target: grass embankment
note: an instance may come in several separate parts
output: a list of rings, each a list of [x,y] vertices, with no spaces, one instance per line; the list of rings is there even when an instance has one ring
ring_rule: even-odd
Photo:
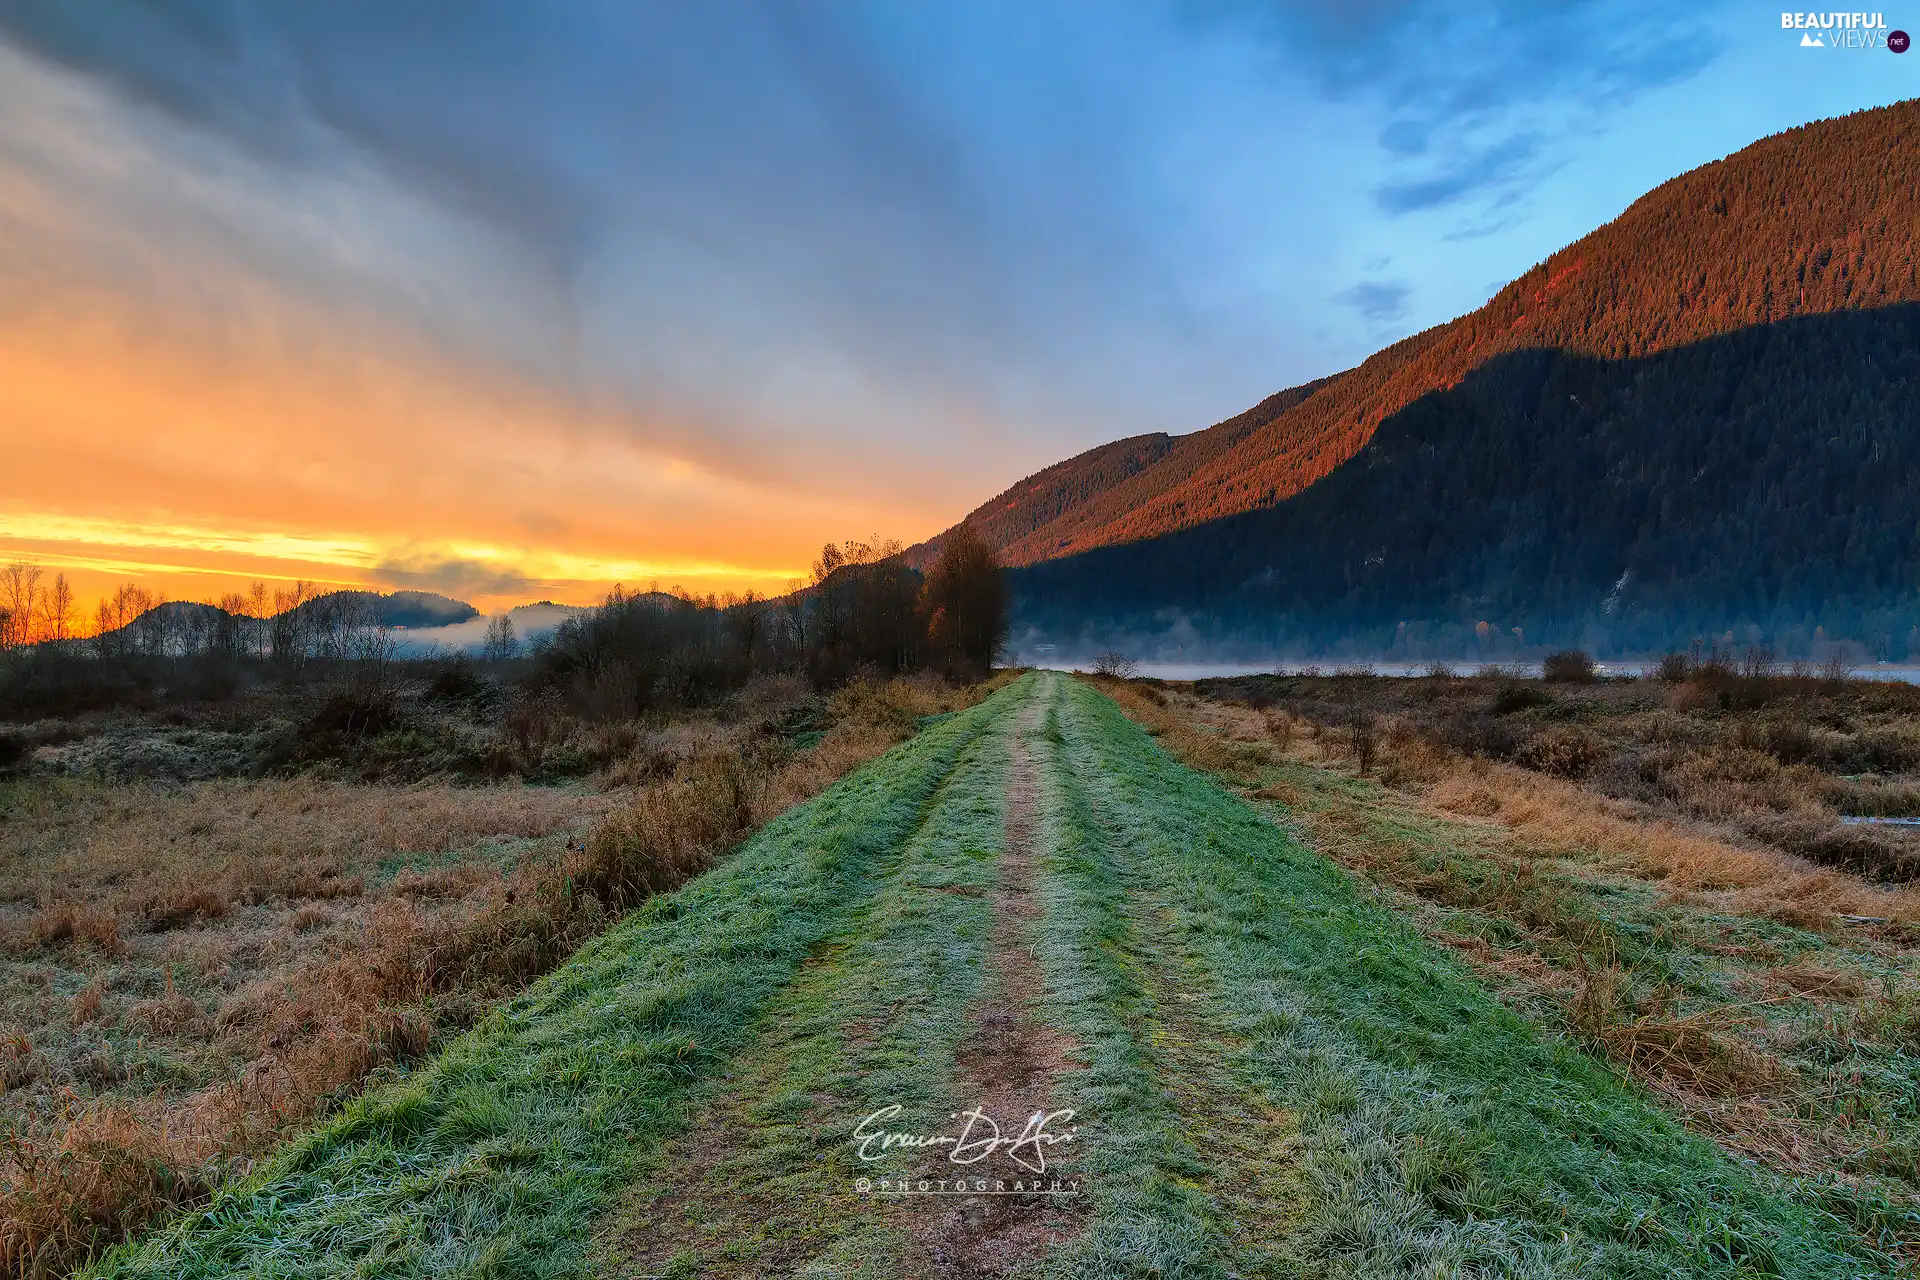
[[[1132,1046],[1110,1058],[1111,1088],[1138,1091],[1144,1074],[1127,1058],[1153,1039],[1124,1029],[1196,1020],[1220,1037],[1223,1081],[1245,1081],[1270,1110],[1264,1123],[1295,1134],[1263,1221],[1234,1211],[1247,1172],[1226,1159],[1195,1179],[1190,1150],[1206,1161],[1215,1124],[1204,1100],[1158,1126],[1164,1151],[1153,1159],[1161,1198],[1182,1204],[1189,1227],[1163,1233],[1156,1245],[1167,1272],[1413,1275],[1464,1268],[1491,1274],[1650,1276],[1735,1274],[1854,1275],[1886,1267],[1841,1219],[1731,1161],[1684,1130],[1590,1056],[1534,1030],[1360,886],[1209,781],[1167,759],[1104,698],[1075,686],[1061,720],[1066,807],[1083,861],[1105,862],[1112,890],[1086,907],[1079,967],[1063,973],[1062,992],[1104,987],[1102,999],[1073,1001],[1082,1036]],[[1090,1242],[1112,1264],[1129,1256],[1140,1213],[1125,1201],[1140,1179],[1101,1159],[1088,1176],[1108,1205]]]
[[[62,1274],[129,1233],[235,1179],[277,1143],[335,1110],[372,1076],[421,1056],[559,962],[648,894],[678,887],[754,829],[914,732],[921,720],[985,696],[927,681],[855,682],[824,701],[779,680],[763,682],[717,712],[610,728],[606,770],[562,787],[368,784],[310,776],[169,784],[36,775],[0,783],[0,1085],[0,1274]]]
[[[1880,888],[1719,829],[1595,794],[1567,780],[1450,752],[1418,734],[1383,733],[1369,776],[1358,776],[1350,725],[1190,698],[1183,691],[1108,685],[1167,748],[1236,786],[1318,852],[1347,868],[1427,936],[1457,953],[1512,1009],[1602,1056],[1646,1086],[1692,1129],[1800,1184],[1800,1193],[1843,1216],[1863,1238],[1909,1261],[1920,1232],[1920,982],[1916,982],[1913,890]]]
[[[800,809],[776,820],[721,866],[677,894],[655,898],[452,1046],[424,1070],[361,1100],[281,1154],[268,1168],[167,1232],[111,1256],[96,1273],[107,1276],[562,1274],[578,1267],[594,1213],[655,1140],[680,1126],[685,1098],[744,1042],[758,1014],[818,945],[867,900],[887,866],[922,825],[947,778],[1009,705],[1005,695],[949,719]]]
[[[628,1275],[1523,1276],[1861,1276],[1891,1267],[1812,1194],[1725,1156],[1596,1059],[1503,1006],[1454,956],[1251,805],[1177,762],[1089,686],[1040,673],[935,727],[813,803],[787,815],[688,888],[653,900],[414,1076],[362,1100],[186,1223],[109,1259],[100,1275],[570,1274],[591,1262]],[[940,1177],[939,1150],[903,1152],[872,1169],[856,1161],[850,1136],[863,1115],[899,1102],[898,1130],[940,1133],[948,1115],[991,1093],[995,1063],[1019,1061],[1019,1111],[1074,1107],[1079,1138],[1061,1163],[1087,1190],[1078,1201],[862,1196],[853,1177]]]

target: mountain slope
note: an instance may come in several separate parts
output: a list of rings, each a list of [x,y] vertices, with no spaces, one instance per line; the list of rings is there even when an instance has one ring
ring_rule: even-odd
[[[1054,473],[1096,472],[1117,445],[1090,452],[1017,485],[968,519],[983,519],[1010,505],[1019,518],[982,522],[982,530],[1016,566],[1173,532],[1282,503],[1321,480],[1364,449],[1382,423],[1426,395],[1456,387],[1473,371],[1508,353],[1543,347],[1605,360],[1631,360],[1755,326],[1811,315],[1920,301],[1914,240],[1920,205],[1920,103],[1910,102],[1789,130],[1660,186],[1608,224],[1525,273],[1477,311],[1388,347],[1351,371],[1286,393],[1214,429],[1152,445],[1159,454],[1122,476],[1067,495]],[[1043,490],[1050,501],[1025,500]]]
[[[1024,564],[1062,553],[1072,545],[1071,532],[1101,526],[1214,463],[1254,432],[1314,393],[1331,379],[1323,379],[1276,393],[1245,412],[1202,431],[1179,437],[1158,433],[1129,438],[1092,449],[1035,474],[987,502],[966,517],[1001,554],[1005,563]],[[944,534],[907,550],[905,560],[923,570],[936,556]]]
[[[1288,502],[1170,534],[1014,570],[1021,621],[1057,643],[1118,633],[1164,634],[1177,622],[1191,638],[1283,651],[1464,655],[1499,640],[1633,652],[1657,651],[1701,637],[1769,641],[1787,653],[1808,653],[1821,637],[1857,639],[1882,658],[1920,657],[1920,304],[1762,324],[1647,356],[1612,361],[1552,347],[1506,353],[1388,419],[1357,458]]]

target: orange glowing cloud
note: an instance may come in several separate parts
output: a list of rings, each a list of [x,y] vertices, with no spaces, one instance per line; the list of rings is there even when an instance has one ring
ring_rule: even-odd
[[[27,558],[68,573],[84,600],[129,577],[178,597],[208,598],[255,578],[442,590],[489,609],[539,598],[585,603],[618,582],[716,592],[784,589],[826,540],[856,534],[929,535],[966,508],[970,487],[933,504],[910,502],[871,468],[845,467],[837,477],[777,438],[737,439],[634,406],[584,371],[567,301],[498,239],[419,203],[375,174],[349,168],[289,179],[186,130],[133,117],[96,87],[42,69],[0,46],[0,110],[33,119],[34,130],[0,140],[0,273],[22,284],[0,303],[0,433],[5,437],[5,478],[0,483],[0,559]]]

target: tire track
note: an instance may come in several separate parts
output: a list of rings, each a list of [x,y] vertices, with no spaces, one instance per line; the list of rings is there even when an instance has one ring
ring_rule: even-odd
[[[957,761],[926,804],[922,824],[894,850],[866,897],[815,949],[756,1029],[752,1046],[690,1110],[695,1121],[655,1157],[600,1234],[598,1274],[610,1276],[930,1275],[937,1265],[906,1233],[898,1204],[855,1193],[856,1181],[872,1171],[856,1162],[848,1136],[858,1118],[885,1102],[901,1102],[915,1118],[936,1112],[944,1100],[945,1073],[928,1089],[925,1064],[951,1061],[969,1003],[981,980],[980,940],[988,930],[992,864],[975,851],[998,842],[980,835],[1001,825],[997,788],[1017,706],[1007,708]]]
[[[1043,909],[1034,884],[1044,842],[1038,770],[1030,744],[1053,700],[1054,685],[1040,685],[1013,729],[1005,792],[1004,839],[986,953],[987,987],[970,1017],[970,1033],[957,1054],[956,1112],[969,1103],[1010,1137],[1035,1119],[1073,1109],[1062,1088],[1068,1075],[1085,1067],[1076,1041],[1039,1015],[1045,999],[1036,928]],[[911,1230],[943,1278],[963,1280],[1005,1276],[1084,1228],[1084,1202],[1077,1192],[1081,1137],[1072,1116],[1046,1122],[1045,1131],[1074,1141],[1022,1150],[997,1149],[977,1163],[957,1168],[971,1182],[986,1182],[992,1192],[939,1201],[940,1208],[915,1214]],[[925,1171],[930,1178],[952,1177],[956,1170],[951,1161]],[[1019,1190],[1038,1181],[1040,1190]]]

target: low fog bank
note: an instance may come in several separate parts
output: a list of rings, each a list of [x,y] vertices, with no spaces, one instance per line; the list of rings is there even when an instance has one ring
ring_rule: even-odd
[[[484,647],[492,617],[479,615],[459,623],[437,627],[399,628],[393,632],[400,656],[417,657],[435,651],[477,653]],[[565,620],[587,611],[582,607],[541,602],[513,607],[505,613],[519,643],[526,644],[552,634]]]
[[[1666,652],[1721,653],[1743,658],[1750,650],[1763,652],[1779,663],[1838,664],[1859,677],[1920,682],[1920,654],[1878,651],[1854,639],[1830,640],[1818,634],[1783,651],[1761,636],[1725,630],[1656,652],[1622,652],[1597,635],[1583,645],[1528,644],[1524,635],[1451,628],[1444,645],[1398,637],[1384,646],[1376,636],[1349,642],[1275,643],[1248,636],[1208,634],[1185,615],[1156,618],[1157,629],[1091,622],[1070,633],[1030,625],[1016,629],[1006,648],[1007,664],[1068,671],[1093,669],[1105,657],[1123,659],[1138,675],[1171,680],[1192,680],[1252,674],[1323,674],[1363,669],[1382,676],[1424,675],[1439,666],[1464,675],[1492,665],[1517,674],[1538,675],[1548,653],[1577,647],[1596,656],[1596,669],[1602,675],[1635,676],[1652,672]]]

